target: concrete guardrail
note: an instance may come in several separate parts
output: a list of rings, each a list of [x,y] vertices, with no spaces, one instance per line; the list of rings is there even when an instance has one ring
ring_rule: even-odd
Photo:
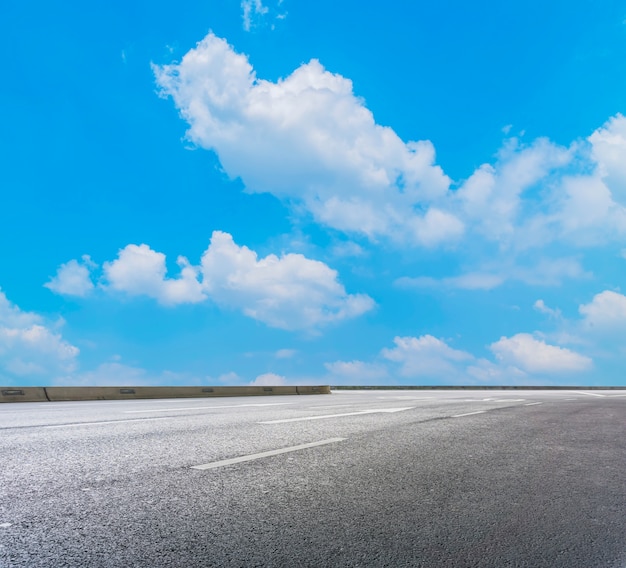
[[[0,402],[44,402],[48,401],[44,387],[0,387]]]
[[[314,394],[330,394],[330,385],[322,386],[232,386],[160,387],[143,386],[139,387],[38,387],[0,387],[0,402],[25,402],[99,400],[152,399],[179,398],[195,398],[249,396]]]

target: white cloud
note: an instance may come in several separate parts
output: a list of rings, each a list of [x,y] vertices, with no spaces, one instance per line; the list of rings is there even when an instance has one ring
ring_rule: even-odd
[[[286,377],[272,373],[267,373],[257,376],[249,385],[256,386],[275,386],[286,385]]]
[[[275,352],[275,357],[278,359],[287,359],[291,358],[295,356],[297,352],[297,350],[291,349],[280,349]]]
[[[109,290],[121,291],[131,295],[145,295],[153,298],[165,305],[173,305],[183,303],[197,303],[207,299],[198,280],[198,269],[190,265],[186,258],[179,256],[177,262],[181,269],[180,277],[175,279],[166,278],[165,254],[154,251],[148,246],[144,244],[139,245],[129,244],[123,249],[119,251],[118,258],[112,262],[105,263],[103,267]]]
[[[366,384],[378,380],[388,378],[388,370],[382,365],[374,363],[367,363],[362,361],[354,360],[352,361],[337,361],[325,364],[326,368],[335,382],[339,381],[354,384]]]
[[[555,319],[559,319],[562,317],[560,309],[553,309],[547,306],[542,299],[538,299],[533,306],[534,309]]]
[[[105,362],[92,370],[84,372],[70,374],[54,379],[53,384],[57,386],[167,386],[181,384],[190,386],[204,384],[204,382],[195,377],[166,370],[158,373],[152,373],[143,368],[125,364],[117,361]],[[120,358],[115,355],[115,359]]]
[[[261,20],[263,16],[269,12],[269,8],[263,5],[262,0],[242,0],[241,4],[243,24],[244,30],[248,31]]]
[[[94,289],[94,285],[91,280],[90,273],[96,266],[88,255],[83,255],[81,262],[74,259],[64,264],[60,265],[55,276],[47,283],[43,285],[58,294],[72,296],[85,297]]]
[[[271,326],[286,329],[310,329],[324,324],[358,316],[373,308],[374,302],[369,296],[361,294],[349,295],[338,281],[337,272],[321,262],[309,259],[300,254],[286,254],[280,257],[273,255],[258,259],[256,252],[235,243],[231,235],[216,230],[212,236],[210,245],[202,257],[203,291],[219,304],[241,310],[247,315]]]
[[[400,365],[400,375],[404,377],[436,377],[444,380],[454,380],[458,378],[460,371],[460,364],[475,359],[472,355],[466,352],[451,348],[445,342],[430,335],[425,335],[420,337],[398,337],[394,338],[395,347],[391,349],[386,348],[381,351],[383,357]]]
[[[53,375],[74,370],[79,352],[78,348],[63,340],[62,336],[46,325],[42,317],[31,312],[24,312],[9,301],[4,293],[0,290],[0,370],[12,377],[21,378],[32,376],[48,379]]]
[[[491,344],[490,348],[499,362],[515,367],[529,373],[548,373],[575,372],[589,370],[592,366],[592,359],[565,348],[547,344],[543,340],[535,339],[532,335],[525,333],[520,333],[509,338],[503,337],[498,341]]]
[[[600,128],[595,131],[589,138],[592,148],[592,157],[597,162],[599,174],[611,191],[612,197],[616,202],[626,205],[626,117],[618,113],[616,116],[611,118]]]
[[[215,230],[208,247],[201,257],[201,266],[192,266],[185,257],[179,256],[177,262],[181,269],[178,278],[167,278],[166,255],[151,249],[147,244],[136,245],[130,244],[120,250],[117,259],[104,263],[102,289],[110,293],[119,292],[132,296],[148,296],[167,306],[211,300],[224,307],[243,311],[246,315],[273,327],[291,330],[313,330],[323,325],[359,316],[375,307],[374,301],[366,294],[348,294],[338,279],[338,273],[322,262],[310,259],[300,254],[269,255],[259,259],[256,253],[247,247],[237,245],[230,234]],[[75,269],[71,261],[59,269],[59,275]]]
[[[268,192],[292,204],[297,212],[307,211],[318,223],[351,234],[362,235],[375,242],[383,238],[405,245],[432,247],[455,244],[461,239],[497,244],[501,252],[541,247],[553,241],[586,246],[602,245],[606,240],[622,238],[626,229],[626,118],[618,113],[586,140],[575,140],[566,148],[541,137],[527,144],[514,137],[506,140],[493,164],[483,164],[451,193],[450,180],[435,162],[435,151],[431,141],[403,142],[391,128],[377,124],[362,100],[354,95],[351,80],[329,72],[316,60],[303,64],[285,78],[273,83],[257,77],[246,56],[236,53],[227,42],[210,33],[178,63],[153,67],[162,96],[171,96],[189,126],[187,137],[201,147],[215,151],[229,176],[241,179],[249,192]]]
[[[529,146],[522,146],[517,139],[511,138],[500,152],[495,166],[485,164],[478,168],[459,189],[456,195],[466,219],[472,222],[476,231],[488,239],[498,241],[502,247],[510,242],[515,235],[517,226],[524,213],[526,202],[536,201],[537,197],[530,196],[530,191],[553,171],[567,164],[571,158],[571,151],[558,146],[543,138],[538,139]]]
[[[601,330],[605,329],[610,330],[619,327],[626,328],[626,296],[616,292],[606,290],[594,296],[590,304],[584,304],[579,306],[579,311],[584,317],[584,322],[586,326]]]
[[[322,224],[350,233],[361,234],[373,239],[381,237],[431,246],[457,239],[463,230],[462,222],[445,209],[450,180],[434,162],[434,148],[429,141],[404,143],[392,129],[376,124],[373,115],[353,93],[351,81],[339,75],[330,73],[316,60],[302,65],[287,77],[275,83],[257,78],[247,58],[237,53],[223,40],[210,33],[177,64],[152,67],[163,96],[171,96],[184,119],[189,123],[188,138],[198,145],[216,151],[226,172],[233,178],[240,177],[250,192],[267,192],[302,205]]]
[[[430,277],[400,277],[394,283],[401,288],[445,288],[469,290],[493,290],[508,281],[515,281],[534,286],[559,286],[567,279],[581,279],[588,278],[592,275],[584,270],[577,258],[553,258],[551,259],[541,259],[531,266],[510,265],[505,261],[500,267],[491,262],[481,270],[450,277],[446,277],[438,279]]]
[[[218,376],[217,381],[224,384],[230,385],[243,384],[244,379],[234,372],[232,371],[230,372],[224,373]]]

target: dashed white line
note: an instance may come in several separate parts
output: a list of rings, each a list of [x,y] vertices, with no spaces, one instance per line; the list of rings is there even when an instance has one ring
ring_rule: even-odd
[[[12,526],[12,523],[4,522],[6,523],[0,523],[0,528],[8,528],[8,527]]]
[[[527,403],[523,406],[528,406],[539,405],[543,403],[541,402],[533,402],[531,403]]]
[[[275,450],[274,450],[223,460],[200,465],[192,466],[191,469],[204,470],[211,469],[225,466],[254,460],[296,451],[319,446],[335,443],[345,440],[345,438],[332,438],[324,440]]]
[[[69,424],[47,425],[41,427],[48,429],[55,428],[60,428],[77,427],[108,424],[113,424],[135,422],[142,422],[158,420],[167,420],[169,417],[156,417],[154,418],[143,418],[133,419],[115,420],[92,422],[73,423]]]
[[[589,396],[602,397],[606,397],[606,395],[597,393],[593,393],[584,391],[571,391],[569,392],[573,392],[577,394],[583,394]]]
[[[453,418],[456,418],[484,413],[487,412],[483,410],[481,411],[477,411],[466,413],[454,415],[450,416]]]
[[[160,412],[181,411],[194,410],[217,409],[225,409],[249,407],[264,407],[284,405],[289,405],[294,403],[252,403],[250,404],[228,405],[201,406],[199,407],[176,407],[153,409],[124,411],[124,413],[151,413]]]
[[[357,416],[378,413],[392,413],[404,411],[411,409],[415,407],[407,407],[403,408],[376,409],[356,411],[356,412],[325,415],[319,415],[295,418],[264,421],[259,422],[259,424],[274,424],[289,423],[303,421],[319,420],[324,419],[352,416]]]

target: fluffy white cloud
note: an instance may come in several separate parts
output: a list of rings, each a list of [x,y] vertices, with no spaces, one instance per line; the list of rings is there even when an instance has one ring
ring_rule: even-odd
[[[503,337],[498,341],[489,345],[498,362],[515,367],[529,373],[548,373],[575,372],[589,370],[592,366],[592,359],[565,348],[547,344],[543,340],[537,339],[526,333],[520,333],[509,338]]]
[[[614,200],[622,205],[626,205],[626,117],[618,114],[606,122],[603,126],[595,131],[589,138],[592,148],[592,156],[598,165],[598,173],[610,189]]]
[[[33,376],[49,379],[53,375],[74,370],[79,349],[64,340],[61,335],[45,325],[42,317],[36,314],[23,311],[9,301],[4,293],[0,290],[0,371],[9,377],[20,379]]]
[[[362,294],[349,295],[337,279],[337,272],[321,262],[309,259],[300,254],[287,254],[280,257],[272,255],[259,259],[255,252],[244,246],[238,246],[227,232],[214,231],[210,245],[203,255],[201,263],[203,280],[202,285],[206,294],[219,304],[241,310],[247,315],[271,326],[286,329],[309,329],[328,323],[358,316],[373,308],[374,302],[370,297]]]
[[[275,386],[286,385],[286,377],[272,373],[266,373],[258,376],[249,384],[255,386]]]
[[[458,190],[456,197],[460,202],[465,217],[474,224],[475,230],[489,239],[498,241],[503,245],[512,239],[527,202],[537,200],[528,194],[539,182],[543,180],[553,171],[567,164],[571,158],[571,151],[555,145],[546,139],[540,138],[528,147],[521,146],[516,138],[511,138],[499,153],[497,162],[494,166],[485,164],[478,168]]]
[[[594,296],[590,304],[584,304],[579,306],[579,311],[584,317],[584,322],[586,326],[601,330],[605,329],[610,330],[619,327],[626,328],[626,296],[616,292],[606,290]]]
[[[555,240],[577,245],[598,245],[626,234],[626,118],[617,114],[585,140],[576,140],[567,148],[543,138],[527,143],[509,137],[493,164],[483,164],[459,185],[458,191],[450,191],[450,180],[435,162],[435,149],[429,141],[403,142],[391,128],[378,125],[362,100],[354,95],[351,80],[329,72],[315,59],[275,83],[257,77],[246,56],[237,53],[227,42],[210,33],[178,63],[153,67],[162,96],[170,96],[189,126],[187,137],[196,144],[216,152],[226,172],[233,178],[241,178],[249,192],[268,192],[312,214],[316,222],[347,233],[363,235],[374,241],[384,237],[399,243],[430,247],[454,243],[465,237],[499,245],[501,251],[542,247]],[[250,12],[257,5],[249,2]]]
[[[119,251],[117,259],[104,263],[102,289],[108,292],[120,292],[133,296],[148,296],[167,306],[211,300],[224,307],[243,311],[246,315],[273,327],[291,330],[311,330],[326,324],[358,316],[372,309],[375,304],[369,296],[362,294],[348,294],[338,279],[337,272],[322,262],[309,259],[300,254],[269,255],[259,259],[256,253],[247,247],[237,245],[230,234],[215,230],[208,247],[202,257],[200,266],[192,266],[185,257],[179,256],[177,262],[180,267],[180,276],[168,279],[165,254],[153,250],[146,244],[136,245],[130,244]],[[59,268],[57,280],[47,286],[64,293],[87,291],[83,277],[88,277],[87,267],[71,260]]]
[[[179,256],[177,262],[181,269],[180,277],[175,279],[166,278],[166,258],[164,254],[154,251],[148,246],[144,244],[138,245],[130,244],[120,251],[116,260],[104,264],[103,269],[110,290],[120,291],[132,295],[145,295],[153,298],[165,305],[173,305],[183,303],[197,303],[207,299],[198,280],[198,269],[190,265],[186,258]]]
[[[91,280],[90,273],[91,269],[96,267],[88,255],[84,255],[81,262],[74,259],[62,265],[58,268],[57,273],[45,286],[54,292],[63,295],[84,297],[94,289],[94,285]]]
[[[436,377],[444,381],[458,378],[460,370],[459,364],[473,360],[473,356],[469,353],[451,348],[445,342],[430,335],[426,335],[419,337],[398,337],[394,338],[395,347],[391,349],[386,348],[381,351],[383,357],[400,365],[400,375],[404,377]]]
[[[351,81],[339,75],[330,73],[316,60],[302,65],[287,77],[275,83],[257,78],[247,58],[237,53],[223,40],[210,33],[177,64],[152,67],[163,96],[171,96],[184,119],[189,123],[188,138],[198,145],[215,151],[228,175],[242,179],[249,192],[265,192],[303,204],[319,223],[347,232],[363,234],[374,239],[381,236],[431,246],[459,238],[464,226],[453,214],[442,209],[449,192],[450,180],[434,162],[434,148],[429,141],[404,143],[392,129],[376,124],[373,115],[353,92]]]

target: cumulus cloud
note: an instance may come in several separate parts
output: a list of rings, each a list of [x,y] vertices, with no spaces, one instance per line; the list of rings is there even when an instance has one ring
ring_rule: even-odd
[[[457,239],[463,231],[463,223],[443,206],[449,194],[450,180],[435,162],[434,146],[428,141],[404,143],[391,128],[378,125],[362,100],[354,95],[351,80],[328,71],[316,59],[302,65],[286,78],[274,82],[258,79],[246,56],[239,54],[224,40],[210,33],[177,64],[152,67],[163,95],[172,97],[183,118],[189,123],[188,138],[198,145],[216,152],[226,172],[233,178],[241,178],[249,192],[267,192],[302,205],[320,223],[342,231],[364,235],[372,239],[386,237],[431,246]]]
[[[76,366],[76,359],[79,353],[78,348],[65,341],[60,334],[46,324],[41,316],[31,312],[25,312],[9,301],[4,293],[0,290],[0,371],[5,375],[13,380],[23,380],[28,377],[39,377],[47,379],[55,374],[73,371]]]
[[[537,339],[530,334],[520,333],[511,337],[503,337],[489,346],[499,362],[515,367],[529,373],[556,373],[586,371],[592,367],[592,362],[590,358],[565,348],[547,344],[543,340]]]
[[[613,199],[622,205],[626,205],[626,117],[618,113],[616,116],[611,118],[600,128],[595,131],[589,138],[592,148],[592,156],[598,166],[598,173],[603,180],[610,189]]]
[[[247,247],[237,245],[230,234],[215,230],[212,235],[209,246],[203,254],[199,266],[193,266],[185,257],[179,256],[177,262],[181,273],[175,278],[167,277],[166,256],[144,244],[130,244],[120,250],[116,259],[103,264],[102,290],[111,293],[122,293],[132,296],[147,296],[166,306],[190,303],[194,304],[210,300],[223,307],[242,311],[246,315],[270,326],[290,330],[312,330],[324,325],[356,317],[372,309],[376,303],[366,294],[348,294],[338,278],[337,272],[324,263],[298,254],[269,255],[263,258]],[[88,265],[70,261],[59,268],[56,279],[48,286],[60,293],[88,292],[84,278],[89,278]]]
[[[478,168],[459,189],[456,196],[460,203],[465,217],[474,224],[475,230],[491,240],[496,240],[503,244],[508,243],[515,234],[519,218],[523,215],[526,202],[534,200],[528,193],[551,172],[567,164],[571,158],[571,153],[568,149],[558,146],[543,138],[537,140],[529,146],[522,146],[517,139],[511,138],[499,153],[496,165],[485,164]]]
[[[372,309],[375,303],[369,296],[361,294],[348,294],[338,280],[336,271],[319,261],[309,259],[300,254],[270,255],[259,259],[256,253],[247,247],[237,245],[228,233],[214,231],[209,247],[202,256],[201,267],[203,279],[202,286],[207,295],[220,305],[242,310],[246,315],[274,327],[286,329],[309,329],[317,326],[358,316]]]
[[[419,337],[398,337],[394,338],[395,347],[391,349],[386,348],[381,351],[383,357],[400,365],[399,374],[404,377],[436,377],[443,380],[456,379],[459,374],[459,363],[471,361],[474,357],[469,353],[451,348],[445,342],[430,335],[426,335]]]
[[[351,80],[327,70],[316,59],[302,65],[285,78],[273,82],[258,78],[247,57],[236,52],[226,41],[210,33],[178,63],[152,67],[163,96],[170,96],[189,126],[187,137],[197,145],[216,152],[228,176],[241,179],[249,192],[268,192],[313,216],[317,223],[350,234],[364,236],[375,242],[384,237],[398,244],[428,247],[457,244],[462,238],[497,244],[501,251],[533,249],[554,241],[593,247],[626,234],[626,117],[617,114],[585,140],[575,140],[567,148],[542,137],[526,144],[517,138],[508,138],[492,163],[483,164],[450,192],[451,181],[435,162],[435,149],[430,141],[403,142],[392,128],[378,124],[362,99],[354,94]]]
[[[143,295],[151,297],[165,305],[174,305],[184,303],[197,303],[207,299],[198,280],[198,269],[190,265],[186,258],[179,256],[177,262],[181,270],[179,278],[174,279],[166,278],[166,258],[164,254],[153,250],[145,244],[138,245],[130,244],[120,251],[116,260],[104,264],[103,269],[107,281],[109,290],[124,292],[130,295]]]
[[[594,328],[598,330],[610,330],[620,327],[626,329],[626,296],[610,290],[606,290],[594,296],[590,304],[584,304],[579,306],[579,311],[584,317],[584,324],[588,327]]]
[[[81,262],[73,259],[59,267],[56,274],[48,283],[43,285],[58,294],[70,296],[85,297],[94,289],[94,285],[91,279],[91,270],[96,266],[88,255],[83,255]]]
[[[287,382],[285,377],[283,376],[272,373],[267,373],[257,376],[249,385],[256,386],[276,386],[285,385]]]

